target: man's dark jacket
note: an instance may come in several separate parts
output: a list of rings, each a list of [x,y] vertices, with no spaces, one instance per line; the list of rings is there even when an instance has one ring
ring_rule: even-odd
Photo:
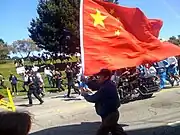
[[[88,102],[96,103],[95,104],[95,106],[97,114],[101,116],[103,118],[107,117],[107,116],[113,112],[117,111],[117,110],[120,106],[120,101],[117,90],[115,85],[112,81],[108,80],[106,80],[103,84],[102,83],[100,88],[95,94],[91,95],[85,94],[83,95]]]

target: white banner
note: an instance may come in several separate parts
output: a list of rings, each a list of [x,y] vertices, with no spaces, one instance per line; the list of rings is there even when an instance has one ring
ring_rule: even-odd
[[[25,67],[23,66],[24,67],[20,67],[16,68],[17,75],[18,74],[26,73],[25,72]]]

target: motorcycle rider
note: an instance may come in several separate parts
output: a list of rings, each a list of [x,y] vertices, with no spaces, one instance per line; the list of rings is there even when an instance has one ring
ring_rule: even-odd
[[[177,83],[178,86],[180,82],[180,80],[178,76],[178,62],[176,58],[177,57],[172,56],[174,57],[171,57],[167,58],[167,60],[169,64],[167,71],[170,77],[172,77]]]
[[[167,80],[168,80],[173,87],[174,83],[171,79],[170,81],[170,78],[167,77],[167,68],[169,64],[168,64],[167,60],[163,60],[159,62],[157,62],[156,67],[160,80],[160,87],[162,90],[165,86],[166,79]]]
[[[155,77],[157,74],[157,72],[155,68],[152,64],[145,64],[144,73],[145,71],[144,77],[148,77],[146,78],[151,77]]]

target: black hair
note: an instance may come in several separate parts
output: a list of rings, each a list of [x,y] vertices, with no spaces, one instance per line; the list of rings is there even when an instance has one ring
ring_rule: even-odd
[[[29,130],[30,132],[31,124],[31,117],[29,113],[25,112],[0,112],[0,135],[28,135]]]

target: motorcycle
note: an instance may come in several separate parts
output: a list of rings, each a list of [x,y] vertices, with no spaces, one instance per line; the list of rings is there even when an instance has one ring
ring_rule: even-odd
[[[133,73],[133,74],[127,71],[121,75],[119,81],[118,85],[117,86],[121,101],[122,102],[128,102],[132,100],[141,99],[149,98],[152,97],[153,93],[158,91],[160,90],[159,86],[158,79],[156,76],[148,77],[143,77],[138,74],[140,73]]]

